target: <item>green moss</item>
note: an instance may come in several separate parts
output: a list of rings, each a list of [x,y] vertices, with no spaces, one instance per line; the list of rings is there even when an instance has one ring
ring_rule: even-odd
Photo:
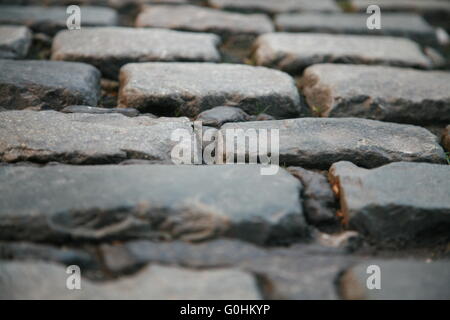
[[[338,1],[338,4],[344,12],[354,12],[357,10],[352,6],[351,1],[345,0],[340,0],[342,1]]]
[[[314,114],[314,115],[319,116],[321,115],[323,111],[322,108],[322,107],[314,105],[310,107],[312,108],[311,109]]]

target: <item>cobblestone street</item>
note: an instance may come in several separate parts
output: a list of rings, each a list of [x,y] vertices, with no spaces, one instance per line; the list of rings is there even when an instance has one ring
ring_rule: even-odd
[[[450,299],[450,39],[450,0],[0,0],[0,299],[212,299],[255,300]],[[82,290],[69,290],[67,269],[70,265],[80,268]],[[381,8],[381,28],[370,29],[366,23],[372,14],[365,11],[372,4]],[[381,288],[371,290],[366,281],[373,265],[381,270]],[[70,30],[70,4],[81,7],[81,29]],[[271,168],[263,161],[261,132],[269,135]],[[230,142],[227,132],[245,133]],[[252,151],[252,131],[258,144]],[[254,163],[229,163],[241,159]]]

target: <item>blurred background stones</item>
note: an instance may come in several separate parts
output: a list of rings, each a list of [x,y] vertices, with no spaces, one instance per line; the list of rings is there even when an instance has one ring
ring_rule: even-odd
[[[381,29],[367,29],[367,0],[0,0],[0,299],[449,299],[450,219],[450,44],[450,0],[376,0],[381,9]],[[262,165],[213,165],[198,157],[218,144],[217,135],[229,129],[280,129],[280,166],[274,176],[261,175]],[[80,266],[83,290],[66,290],[66,266]],[[197,165],[174,165],[174,147],[180,144],[191,149],[190,160],[197,158]],[[367,267],[375,265],[381,269],[381,290],[366,289]],[[67,30],[68,5],[81,6],[81,30]],[[228,155],[250,157],[236,149],[229,153],[212,150],[216,159]],[[175,130],[186,132],[189,141],[172,140]]]

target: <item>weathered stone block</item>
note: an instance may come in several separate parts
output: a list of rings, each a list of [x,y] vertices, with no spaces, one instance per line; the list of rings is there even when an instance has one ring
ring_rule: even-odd
[[[249,153],[249,149],[235,140],[235,150],[226,150],[226,131],[230,129],[244,129],[241,133],[235,132],[238,137],[248,134],[247,129],[257,130],[262,129],[268,130],[279,129],[279,161],[281,165],[303,166],[308,168],[327,169],[335,162],[343,160],[350,161],[362,166],[370,168],[380,166],[389,162],[406,161],[422,162],[445,163],[445,155],[442,148],[438,143],[437,137],[425,129],[417,126],[406,125],[354,118],[342,118],[338,119],[326,118],[300,118],[283,120],[234,123],[227,123],[221,127],[220,132],[225,141],[222,150],[219,145],[215,152],[220,152],[224,157],[234,155],[241,156]],[[271,150],[272,154],[277,150]]]
[[[189,134],[194,135],[191,123],[187,118],[161,118],[155,119],[145,116],[131,118],[118,114],[89,114],[75,113],[69,114],[50,111],[10,111],[0,113],[0,134],[2,138],[0,142],[0,160],[4,162],[31,161],[42,163],[55,161],[72,164],[94,164],[117,163],[129,159],[145,159],[168,163],[172,162],[171,151],[178,142],[171,139],[173,131],[180,129]],[[195,146],[192,146],[192,155],[196,152]]]
[[[279,71],[270,69],[243,65],[200,63],[142,63],[140,64],[128,64],[122,68],[120,78],[119,104],[122,106],[135,108],[143,112],[149,112],[159,115],[183,115],[194,117],[203,111],[219,106],[232,106],[240,108],[250,114],[257,114],[263,111],[280,118],[298,116],[301,110],[300,99],[294,80],[288,75]]]
[[[0,105],[6,109],[23,109],[27,108],[38,109],[52,109],[59,110],[67,106],[75,104],[84,104],[96,107],[100,93],[100,72],[95,68],[89,65],[80,63],[31,60],[22,61],[4,60],[0,60]]]
[[[18,166],[0,166],[0,240],[48,241],[53,242],[76,240],[84,241],[100,241],[118,239],[179,239],[189,241],[198,241],[221,237],[236,238],[259,244],[290,243],[305,239],[309,234],[303,215],[300,196],[301,183],[281,168],[276,175],[264,176],[260,174],[261,165],[187,166],[143,165],[105,166],[48,166],[44,167]]]
[[[336,35],[313,33],[270,33],[259,36],[254,45],[254,52],[252,58],[255,64],[279,69],[290,73],[297,74],[301,73],[303,69],[313,64],[330,62],[337,63],[366,64],[376,64],[406,67],[432,68],[431,62],[422,52],[420,47],[414,42],[408,39],[393,37],[350,35]]]
[[[179,6],[148,6],[143,9],[136,19],[136,27],[141,27],[164,28],[197,32],[208,32],[215,33],[226,39],[232,36],[240,36],[244,35],[255,36],[265,33],[275,31],[271,21],[267,16],[259,14],[243,14],[226,12],[203,7],[181,5]]]
[[[397,122],[424,124],[431,123],[450,122],[450,72],[434,71],[424,71],[391,67],[323,64],[319,64],[307,68],[299,82],[301,89],[312,112],[318,115],[328,117],[362,117],[372,119]]]
[[[131,62],[162,61],[167,62],[181,61],[220,62],[220,55],[216,47],[221,40],[215,35],[211,34],[192,33],[161,29],[143,29],[119,27],[107,27],[103,28],[85,28],[75,31],[63,31],[57,34],[53,42],[52,51],[52,60],[60,60],[85,62],[96,66],[107,78],[117,78],[120,68],[124,65]]]
[[[413,246],[448,238],[450,234],[450,167],[446,165],[441,165],[422,163],[395,163],[370,170],[360,168],[349,162],[340,162],[333,165],[330,170],[330,178],[339,194],[342,212],[346,223],[379,245],[388,247],[405,246]]]

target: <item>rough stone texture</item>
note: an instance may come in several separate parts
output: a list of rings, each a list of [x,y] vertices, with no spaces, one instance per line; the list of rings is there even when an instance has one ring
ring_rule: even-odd
[[[224,123],[231,122],[240,122],[249,120],[250,116],[240,109],[238,108],[225,106],[223,107],[216,107],[209,110],[204,111],[197,116],[196,121],[202,121],[202,124],[206,126],[210,126],[218,128],[222,126]]]
[[[83,250],[70,248],[57,248],[52,246],[46,245],[23,242],[0,242],[0,260],[22,260],[37,261],[35,260],[53,262],[65,265],[77,265],[81,268],[91,268],[98,267],[98,264],[95,258],[91,255]]]
[[[25,27],[17,26],[0,26],[0,59],[23,59],[27,55],[29,48],[31,44],[32,35],[29,29]]]
[[[97,69],[87,64],[62,62],[30,60],[24,61],[4,60],[0,60],[0,106],[9,109],[23,109],[27,108],[40,109],[52,109],[59,110],[69,105],[78,104],[96,105],[100,94],[100,74]]]
[[[338,63],[365,64],[376,64],[409,67],[428,68],[432,66],[430,61],[422,52],[419,46],[414,42],[408,39],[381,36],[343,35],[334,35],[314,33],[301,34],[283,33],[270,33],[259,36],[254,45],[254,52],[252,58],[255,64],[280,69],[287,72],[295,74],[301,73],[305,67],[313,64],[329,62]]]
[[[37,32],[41,32],[52,35],[61,30],[67,28],[66,22],[69,15],[66,12],[66,7],[53,7],[31,6],[2,6],[0,8],[0,24],[18,24],[25,25]],[[118,24],[118,17],[116,12],[112,9],[103,7],[86,6],[81,8],[82,28],[89,26],[112,26]]]
[[[343,118],[339,119],[325,118],[301,118],[284,120],[235,123],[228,123],[223,126],[220,131],[226,140],[225,130],[240,128],[244,129],[244,135],[247,129],[279,129],[279,160],[281,165],[303,166],[308,168],[327,169],[335,162],[342,160],[346,160],[365,167],[376,167],[390,162],[405,161],[445,163],[445,154],[437,141],[437,137],[424,128],[410,125],[405,125],[355,118]],[[237,145],[237,150],[245,150]],[[220,153],[220,148],[215,151]]]
[[[72,106],[68,106],[61,110],[61,112],[68,113],[78,113],[101,114],[106,114],[117,113],[130,117],[135,117],[140,115],[140,112],[138,110],[131,108],[102,108],[87,106],[74,105]]]
[[[244,15],[244,14],[225,12],[208,8],[181,5],[179,6],[150,6],[143,9],[136,19],[136,27],[142,27],[165,28],[188,31],[216,33],[224,38],[227,38],[233,35],[250,35],[254,36],[265,33],[275,31],[271,21],[267,16],[259,14]]]
[[[336,215],[336,199],[326,176],[320,173],[304,169],[300,167],[289,167],[288,171],[300,180],[304,187],[302,196],[304,200],[304,204],[305,216],[308,222],[309,223],[316,226],[336,225],[338,221]]]
[[[60,300],[71,299],[101,299],[178,300],[237,299],[246,300],[261,299],[255,279],[252,275],[236,269],[226,269],[195,271],[174,267],[150,266],[139,272],[138,274],[107,283],[95,283],[83,278],[81,282],[81,290],[70,290],[66,289],[67,274],[65,268],[53,264],[41,263],[32,263],[0,262],[0,299],[56,299]]]
[[[450,125],[445,128],[442,139],[442,143],[446,151],[450,152]]]
[[[450,122],[450,72],[432,71],[423,71],[390,67],[323,64],[318,64],[306,69],[300,82],[300,86],[310,108],[317,115],[328,117],[359,117],[396,122],[415,123],[424,124],[429,123]]]
[[[75,164],[91,164],[116,163],[128,159],[142,159],[157,160],[163,162],[171,162],[171,151],[179,142],[170,140],[174,130],[183,129],[193,136],[193,131],[190,120],[183,118],[165,118],[153,119],[145,116],[132,118],[126,117],[120,114],[68,114],[51,111],[9,111],[0,113],[0,134],[2,138],[0,142],[0,160],[4,162],[31,161],[42,163],[53,161]]]
[[[103,42],[124,51],[136,49],[132,62],[169,62],[166,69],[155,72],[135,66],[136,80],[127,93],[140,111],[119,103],[119,69],[130,60],[107,55],[117,51],[104,49],[104,60],[94,61],[105,69],[97,102],[58,101],[63,94],[87,94],[64,86],[37,95],[25,80],[21,89],[0,91],[0,97],[15,99],[10,106],[0,105],[0,258],[0,265],[11,262],[25,277],[0,270],[0,278],[15,282],[21,290],[12,292],[0,283],[0,293],[39,297],[69,298],[79,297],[104,299],[137,298],[217,298],[215,291],[203,287],[212,285],[224,298],[311,299],[402,297],[402,291],[413,291],[407,296],[448,298],[448,287],[415,281],[428,271],[408,272],[410,266],[403,260],[402,287],[394,274],[382,275],[382,288],[389,281],[388,292],[363,293],[368,275],[360,263],[368,259],[413,258],[428,262],[449,258],[450,222],[431,219],[407,202],[414,197],[434,200],[427,195],[436,175],[429,175],[430,180],[407,188],[404,208],[398,208],[394,202],[383,207],[389,230],[400,230],[396,212],[406,212],[404,227],[417,238],[378,239],[361,230],[348,226],[345,213],[338,205],[339,185],[324,178],[331,162],[344,159],[369,168],[395,161],[450,163],[437,143],[450,123],[447,79],[442,72],[382,67],[392,72],[355,72],[353,68],[318,74],[319,65],[297,83],[302,91],[298,92],[291,77],[292,91],[272,74],[247,76],[238,66],[216,64],[207,70],[170,71],[168,65],[186,62],[197,66],[192,60],[158,60],[170,50],[149,61],[150,54],[139,55],[146,46],[158,49],[163,46],[138,36],[139,46],[127,45],[127,36]],[[299,23],[327,25],[335,29],[315,29],[299,32],[315,32],[372,35],[365,29],[357,29],[365,12],[351,16],[305,10],[305,4],[318,7],[327,2],[349,10],[349,1],[270,0],[273,10],[263,7],[269,0],[253,0],[272,29],[261,32],[262,24],[249,19],[241,24],[220,17],[258,17],[249,9],[248,16],[207,8],[208,0],[74,0],[0,0],[1,3],[66,6],[70,4],[110,6],[120,10],[120,26],[134,26],[142,4],[154,3],[195,4],[202,7],[172,7],[164,13],[153,11],[153,22],[163,21],[168,29],[212,33],[218,62],[256,64],[250,57],[252,41],[261,33],[273,32],[271,21],[285,17],[304,17]],[[170,139],[176,129],[185,129],[196,142],[194,153],[213,151],[207,133],[219,133],[222,123],[229,122],[223,129],[239,127],[238,121],[264,121],[245,124],[247,129],[281,129],[282,154],[280,166],[301,165],[307,169],[289,167],[274,177],[261,177],[263,167],[246,166],[240,172],[234,172],[238,166],[179,166],[172,162],[171,152],[179,143]],[[442,45],[446,41],[444,29],[433,31],[415,13],[395,13],[396,19],[382,9],[383,30],[372,38],[400,36],[428,46],[422,49],[432,68],[446,70],[445,48],[434,48],[437,36]],[[53,33],[66,25],[53,28],[47,23],[36,27],[33,37],[26,59],[50,60]],[[83,293],[66,290],[65,266],[71,264],[82,266]],[[437,136],[432,136],[423,129],[356,119],[294,119],[319,115],[340,118],[349,116],[418,124]],[[360,268],[358,286],[338,286],[341,275],[356,263]],[[202,127],[193,119],[203,120],[218,110],[233,111],[233,116],[223,118],[223,112],[207,124],[220,128]],[[59,270],[30,272],[20,266],[34,267],[52,262],[60,266]],[[60,85],[61,81],[44,72],[35,79]],[[149,119],[157,117],[141,111],[176,117],[187,114],[191,119]],[[171,41],[171,45],[188,49],[193,42]],[[436,18],[429,19],[428,8],[419,12],[434,27]],[[216,279],[208,271],[225,271],[232,271]],[[92,36],[86,47],[90,50],[99,46]],[[449,282],[442,269],[434,271],[445,283]],[[143,90],[150,83],[157,89],[156,94]],[[388,47],[387,56],[398,49],[396,43]],[[11,109],[31,109],[13,116]],[[443,147],[450,142],[445,135],[439,142]],[[237,68],[230,78],[226,68]],[[366,192],[364,198],[376,197],[376,193]],[[359,189],[368,190],[362,178]],[[248,0],[238,2],[248,10]],[[275,120],[284,118],[295,118],[284,123]],[[88,87],[98,90],[98,81]],[[196,50],[204,50],[205,45],[194,46]],[[370,226],[385,226],[370,221]],[[44,111],[51,108],[64,113]],[[409,228],[416,220],[418,228]],[[164,270],[155,272],[153,265]],[[66,78],[76,77],[73,71]]]
[[[160,263],[166,265],[176,265],[194,268],[238,267],[257,275],[262,288],[263,297],[267,299],[338,299],[335,283],[340,272],[350,267],[354,259],[342,253],[339,249],[320,246],[313,244],[297,245],[287,248],[262,249],[239,241],[219,240],[195,245],[179,242],[157,243],[145,241],[131,242],[124,245],[111,246],[107,245],[102,247],[102,252],[105,258],[106,267],[114,272],[132,271],[148,263]]]
[[[135,108],[143,112],[165,115],[177,114],[193,117],[205,110],[218,106],[234,106],[242,109],[249,114],[256,114],[263,111],[269,114],[279,117],[296,117],[300,111],[300,98],[293,79],[288,75],[278,71],[265,68],[241,65],[200,63],[147,63],[145,64],[130,64],[122,68],[120,78],[119,104],[122,106]]]
[[[211,34],[192,33],[161,29],[140,29],[120,27],[108,27],[104,28],[84,28],[78,32],[62,31],[57,34],[53,42],[52,51],[52,60],[80,61],[89,63],[99,68],[105,77],[117,78],[120,69],[124,64],[132,62],[159,61],[169,62],[178,61],[197,61],[216,62],[220,61],[220,55],[216,47],[221,40],[215,35]]]
[[[180,239],[190,241],[198,241],[221,236],[242,239],[260,244],[287,243],[303,239],[307,236],[307,227],[303,216],[300,197],[301,183],[281,168],[276,175],[264,176],[260,174],[261,165],[212,166],[175,166],[153,165],[106,166],[48,166],[43,168],[11,166],[0,167],[0,238],[6,240],[55,241],[75,239],[88,241],[138,238],[163,239]]]
[[[411,13],[382,13],[382,29],[368,29],[366,23],[368,16],[367,14],[347,13],[324,14],[318,13],[298,13],[296,14],[281,14],[276,17],[275,23],[278,30],[289,32],[306,32],[329,33],[356,34],[379,35],[405,37],[426,45],[438,45],[437,37],[434,29],[419,15]]]
[[[390,164],[376,169],[369,170],[360,168],[349,162],[340,162],[333,165],[330,170],[330,178],[339,194],[342,212],[345,220],[349,227],[358,231],[379,245],[388,246],[411,246],[436,240],[448,239],[450,232],[450,167],[446,165],[441,165],[422,163],[407,163],[403,162]]]
[[[430,263],[412,260],[372,260],[357,265],[345,272],[340,281],[340,289],[344,299],[387,300],[446,300],[450,299],[450,261],[435,261]],[[367,289],[366,281],[368,277],[367,268],[372,265],[380,266],[381,276],[381,289],[377,290],[371,290]]]
[[[284,12],[310,11],[327,12],[339,12],[340,10],[336,3],[331,0],[323,0],[319,1],[315,0],[278,0],[274,1],[270,0],[207,0],[210,6],[226,10],[246,12],[262,12],[272,14]]]

